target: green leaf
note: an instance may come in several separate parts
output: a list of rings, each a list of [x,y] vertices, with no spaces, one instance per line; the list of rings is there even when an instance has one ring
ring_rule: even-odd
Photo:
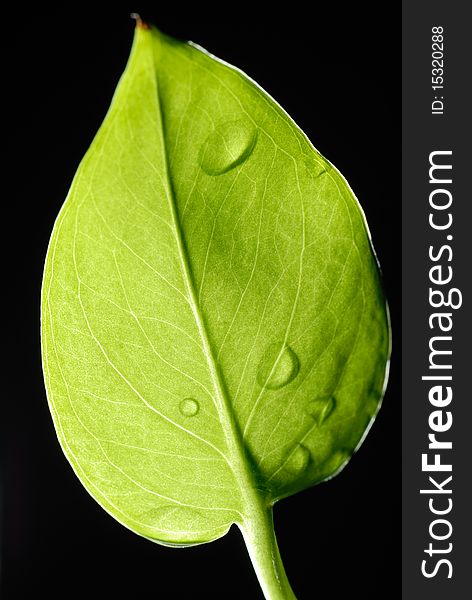
[[[167,545],[190,545],[211,541],[225,534],[234,522],[241,529],[267,599],[293,597],[280,560],[272,526],[273,502],[331,477],[343,467],[358,446],[377,411],[383,391],[389,352],[388,319],[377,267],[362,211],[344,178],[313,146],[280,106],[244,74],[190,43],[180,43],[139,22],[131,56],[104,123],[81,164],[54,228],[46,260],[42,297],[42,336],[44,371],[49,403],[60,443],[76,474],[93,497],[122,524],[141,535]]]

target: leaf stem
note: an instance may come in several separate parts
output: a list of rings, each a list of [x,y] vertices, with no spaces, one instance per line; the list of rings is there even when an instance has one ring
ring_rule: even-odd
[[[254,568],[266,600],[297,600],[292,590],[284,568],[278,547],[274,529],[272,507],[262,507],[260,501],[257,508],[251,516],[249,523],[241,527],[242,533]]]

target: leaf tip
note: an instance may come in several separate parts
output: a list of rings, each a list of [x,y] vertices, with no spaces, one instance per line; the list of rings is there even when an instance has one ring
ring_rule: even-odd
[[[141,19],[141,17],[139,13],[133,12],[130,15],[131,19],[135,20],[137,29],[141,29],[146,30],[150,29],[150,25]]]

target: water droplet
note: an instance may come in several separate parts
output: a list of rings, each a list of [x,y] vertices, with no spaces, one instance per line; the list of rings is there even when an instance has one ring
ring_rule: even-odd
[[[286,468],[293,473],[299,474],[306,469],[311,459],[311,454],[307,447],[302,444],[298,444],[289,457],[286,464]]]
[[[217,127],[207,138],[202,147],[200,156],[201,162],[201,167],[208,175],[220,175],[232,169],[247,159],[252,152],[256,142],[257,132],[253,124],[247,120],[240,119],[228,122]]]
[[[319,158],[308,157],[304,160],[304,164],[308,175],[311,179],[316,179],[327,174],[331,166],[327,163]]]
[[[186,398],[181,401],[179,405],[179,409],[182,414],[187,417],[191,417],[196,415],[199,411],[200,407],[198,402],[192,398]]]
[[[331,415],[336,407],[336,402],[334,397],[330,397],[326,398],[321,398],[314,401],[309,404],[307,410],[310,415],[317,423],[320,427]]]
[[[261,361],[257,376],[258,383],[263,387],[270,389],[278,389],[286,385],[296,377],[299,371],[300,364],[297,356],[293,350],[287,344],[274,343],[268,347]]]

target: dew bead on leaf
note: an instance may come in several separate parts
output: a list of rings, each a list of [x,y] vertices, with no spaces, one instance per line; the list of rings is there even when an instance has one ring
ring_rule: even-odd
[[[297,444],[297,445],[291,454],[286,464],[286,468],[294,473],[298,475],[304,471],[307,467],[311,459],[311,454],[309,449],[302,444]]]
[[[296,354],[288,345],[274,343],[268,347],[261,361],[258,372],[257,379],[260,385],[269,389],[278,389],[290,383],[297,375],[299,371],[299,360]]]
[[[41,304],[43,370],[49,405],[61,448],[87,491],[112,517],[137,534],[167,546],[189,546],[218,540],[235,524],[242,534],[266,599],[294,599],[275,540],[272,510],[274,502],[332,477],[344,467],[365,436],[382,400],[390,348],[390,331],[378,267],[360,206],[341,174],[313,146],[285,111],[245,74],[193,44],[171,39],[133,14],[136,24],[132,52],[105,119],[80,166],[52,233],[45,264]]]
[[[186,398],[181,401],[179,405],[179,409],[182,414],[187,417],[191,417],[197,415],[200,409],[199,403],[195,399],[191,398]]]
[[[256,129],[252,123],[246,119],[240,119],[221,124],[213,131],[209,135],[202,147],[201,154],[201,168],[208,174],[213,176],[220,175],[229,171],[247,160],[254,148],[257,137],[257,133]]]
[[[327,398],[321,398],[313,401],[309,403],[307,411],[312,418],[319,424],[317,425],[322,425],[332,414],[336,407],[336,402],[334,397],[329,397]]]

